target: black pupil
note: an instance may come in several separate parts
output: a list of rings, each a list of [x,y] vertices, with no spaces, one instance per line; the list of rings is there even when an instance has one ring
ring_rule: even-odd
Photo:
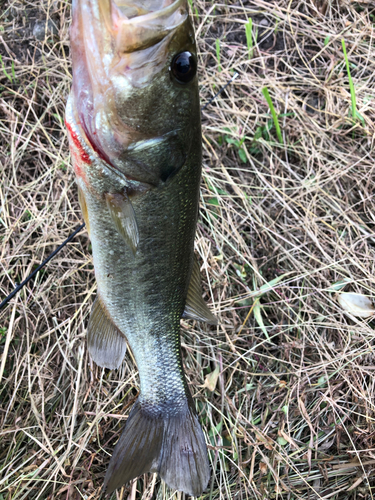
[[[191,81],[194,77],[196,73],[196,63],[193,55],[189,51],[185,51],[176,55],[173,59],[171,67],[172,72],[177,81],[181,83],[187,83]]]

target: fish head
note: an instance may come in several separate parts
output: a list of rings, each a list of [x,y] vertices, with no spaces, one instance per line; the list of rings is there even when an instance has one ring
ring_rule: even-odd
[[[83,130],[90,145],[100,158],[119,170],[130,178],[154,185],[164,183],[180,169],[193,149],[196,156],[200,156],[200,115],[197,74],[197,54],[193,27],[188,14],[187,0],[73,0],[73,20],[71,30],[71,38],[73,69],[73,95],[76,117]]]

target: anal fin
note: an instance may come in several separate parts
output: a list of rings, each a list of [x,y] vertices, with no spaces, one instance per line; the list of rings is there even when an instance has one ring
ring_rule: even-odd
[[[133,207],[129,198],[126,193],[121,194],[117,193],[114,194],[110,193],[106,193],[106,199],[107,205],[111,215],[111,217],[118,232],[122,236],[126,243],[135,255],[139,242],[139,231]]]
[[[194,256],[193,268],[189,287],[184,312],[182,317],[186,319],[192,319],[205,322],[209,324],[217,324],[218,320],[209,309],[202,297],[201,280],[199,266],[196,257]]]
[[[109,317],[98,295],[93,305],[87,328],[88,349],[93,360],[99,366],[111,369],[117,369],[120,365],[126,353],[126,341],[125,337],[117,327],[113,323]]]

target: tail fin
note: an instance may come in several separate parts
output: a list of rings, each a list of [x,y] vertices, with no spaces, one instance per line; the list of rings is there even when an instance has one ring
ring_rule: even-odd
[[[171,488],[182,491],[195,497],[201,495],[208,485],[210,474],[207,449],[202,430],[194,410],[190,406],[184,415],[170,418],[165,428],[164,435],[161,459],[159,466],[159,473],[161,477],[167,484]]]
[[[130,480],[146,472],[158,472],[169,487],[186,493],[193,496],[199,496],[207,487],[210,476],[209,465],[206,446],[202,430],[194,410],[190,404],[184,409],[172,415],[163,415],[161,411],[151,412],[149,407],[143,407],[140,402],[136,402],[129,417],[124,430],[116,446],[107,471],[104,483],[104,489],[109,494]]]

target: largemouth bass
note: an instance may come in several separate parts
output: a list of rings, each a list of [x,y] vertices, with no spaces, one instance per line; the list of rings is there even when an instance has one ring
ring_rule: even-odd
[[[71,43],[73,66],[73,84],[66,110],[66,122],[79,192],[79,199],[91,241],[97,286],[97,295],[88,324],[88,349],[94,361],[101,367],[118,368],[124,358],[127,342],[134,353],[140,376],[140,393],[112,456],[104,483],[108,494],[128,481],[148,471],[157,472],[170,487],[194,496],[201,494],[207,486],[210,476],[206,445],[184,374],[180,349],[180,317],[185,317],[215,323],[216,319],[203,302],[200,286],[199,268],[194,258],[193,250],[198,210],[199,187],[201,174],[201,134],[195,38],[186,0],[73,0],[73,21],[71,29]]]

